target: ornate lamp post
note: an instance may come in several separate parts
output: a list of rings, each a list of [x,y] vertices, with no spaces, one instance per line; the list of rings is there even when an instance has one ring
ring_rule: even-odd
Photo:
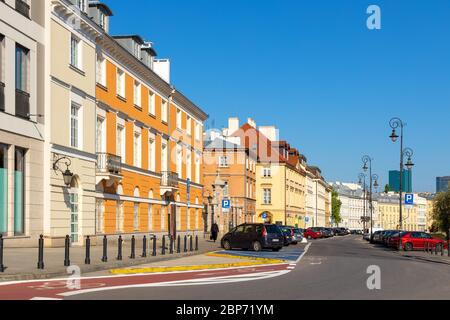
[[[413,161],[412,163],[413,150],[409,148],[404,148],[403,144],[404,136],[404,127],[406,124],[401,119],[397,118],[392,118],[389,123],[392,131],[390,138],[395,144],[400,136],[400,157],[399,194],[399,248],[400,252],[403,248],[401,235],[402,237],[403,221],[402,213],[403,201],[403,171],[405,166],[410,171],[414,165]],[[400,135],[399,137],[396,131],[400,127]],[[405,165],[404,160],[407,156],[407,161]]]
[[[372,187],[378,188],[378,175],[374,174],[372,174],[372,161],[373,159],[369,156],[365,155],[362,159],[363,163],[363,169],[366,173],[369,169],[369,195],[370,217],[370,240],[372,243],[373,239],[373,216]]]
[[[359,175],[359,184],[362,185],[363,189],[363,204],[364,208],[363,215],[363,234],[365,233],[366,227],[366,215],[367,211],[366,207],[367,201],[367,189],[366,178],[366,174],[362,173],[360,174]]]

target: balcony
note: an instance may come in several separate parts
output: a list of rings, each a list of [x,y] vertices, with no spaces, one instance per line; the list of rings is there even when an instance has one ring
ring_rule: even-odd
[[[26,119],[29,119],[30,115],[30,95],[27,93],[18,89],[16,89],[16,101],[15,99],[16,105],[16,116]]]
[[[161,196],[165,195],[169,196],[179,188],[179,185],[178,174],[174,172],[170,172],[163,171],[161,174],[160,194]]]
[[[122,173],[121,157],[114,155],[106,153],[97,153],[96,178],[96,183],[98,184],[104,180],[107,182],[107,186],[110,186],[117,182],[119,182],[122,178],[121,171]]]
[[[30,18],[30,7],[25,1],[21,0],[16,0],[15,3],[15,8],[17,12],[18,12],[24,16],[28,18]]]
[[[0,111],[5,111],[5,97],[4,90],[5,92],[5,87],[4,83],[0,82]]]

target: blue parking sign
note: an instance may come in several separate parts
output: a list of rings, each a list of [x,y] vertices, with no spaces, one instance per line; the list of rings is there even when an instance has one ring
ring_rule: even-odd
[[[231,204],[230,201],[231,200],[225,199],[223,200],[222,201],[222,208],[225,209],[230,209]]]
[[[413,205],[414,203],[414,194],[405,194],[405,205]]]

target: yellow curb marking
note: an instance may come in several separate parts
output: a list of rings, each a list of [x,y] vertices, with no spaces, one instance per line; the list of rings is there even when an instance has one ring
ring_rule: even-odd
[[[231,258],[250,260],[254,261],[239,262],[233,263],[213,264],[205,265],[183,266],[163,267],[138,268],[124,269],[114,269],[110,270],[111,274],[121,275],[128,274],[156,273],[166,272],[193,271],[198,270],[219,269],[224,268],[239,267],[254,266],[266,264],[277,264],[285,262],[284,260],[269,259],[265,258],[248,257],[236,256],[225,254],[210,253],[205,255],[212,257]]]

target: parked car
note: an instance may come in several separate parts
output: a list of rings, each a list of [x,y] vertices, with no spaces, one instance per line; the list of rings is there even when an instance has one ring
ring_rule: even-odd
[[[382,232],[381,239],[381,243],[385,245],[386,246],[391,236],[398,234],[398,230],[386,230]]]
[[[293,229],[295,228],[288,226],[279,226],[284,235],[284,246],[288,246],[291,244],[295,244],[294,232]]]
[[[319,228],[318,228],[312,227],[314,228],[309,228],[305,230],[304,235],[307,239],[318,239],[323,237],[323,236]]]
[[[343,236],[347,235],[347,233],[345,229],[343,228],[334,228],[335,235],[339,236]]]
[[[294,244],[302,242],[304,237],[304,233],[303,235],[304,230],[299,228],[294,228],[294,233],[295,241],[296,243]]]
[[[321,228],[321,232],[322,232],[324,238],[329,238],[334,236],[334,232],[329,228]]]
[[[222,237],[221,242],[222,247],[226,250],[231,250],[235,248],[246,249],[251,249],[255,251],[260,251],[263,249],[271,249],[274,251],[278,251],[283,247],[284,239],[283,233],[277,225],[271,224],[243,224],[236,227]]]
[[[401,232],[401,240],[402,246],[405,251],[419,250],[423,250],[427,245],[433,248],[437,247],[447,249],[447,244],[444,240],[434,237],[429,234],[424,232],[411,231]],[[399,234],[395,235],[397,236],[391,237],[389,242],[389,246],[395,248],[399,248],[400,238]]]
[[[373,233],[372,240],[373,243],[382,243],[382,233],[385,231],[377,231]]]

